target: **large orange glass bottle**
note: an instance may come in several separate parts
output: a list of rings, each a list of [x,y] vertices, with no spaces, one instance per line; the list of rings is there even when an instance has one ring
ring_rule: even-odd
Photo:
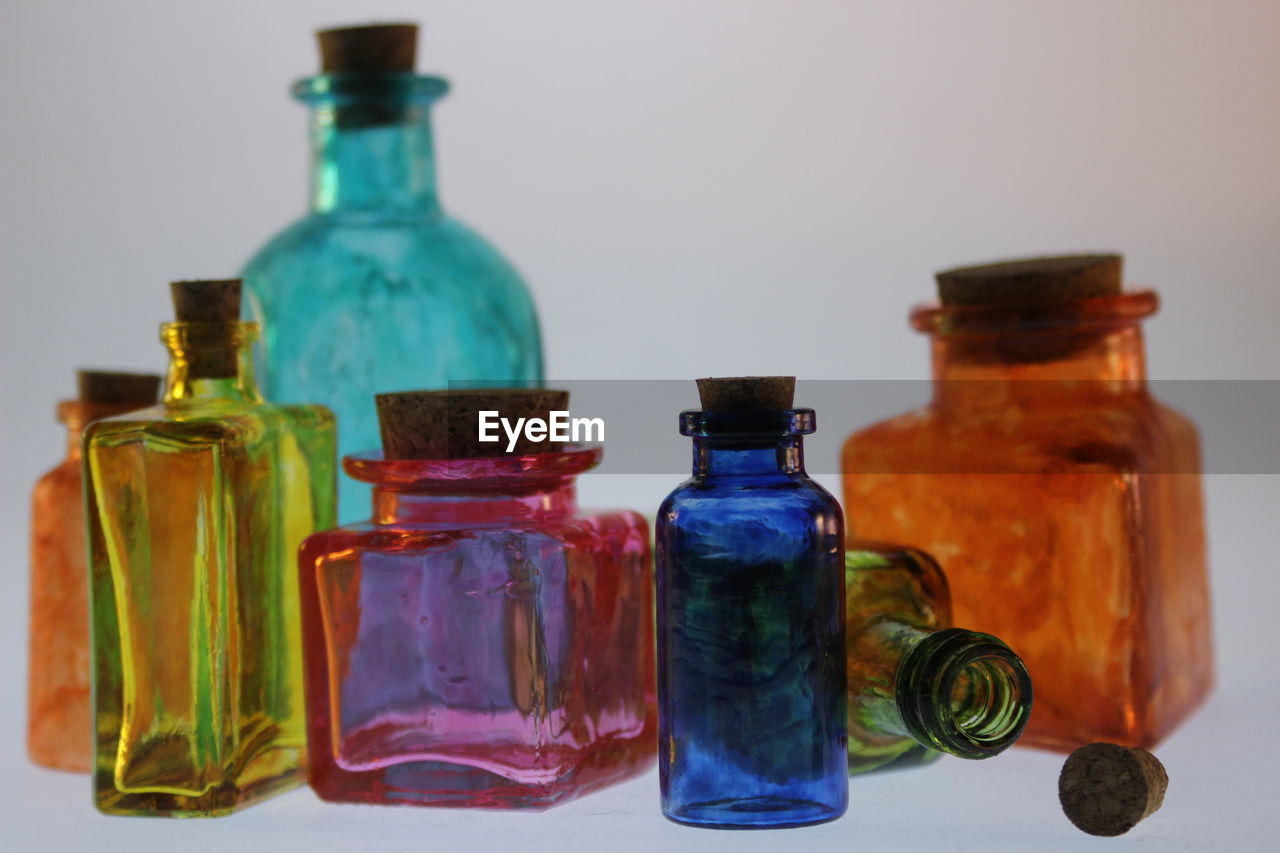
[[[957,622],[1001,637],[1018,650],[1036,682],[1036,705],[1021,743],[1063,750],[1097,740],[1151,747],[1191,712],[1210,690],[1213,673],[1198,442],[1193,424],[1155,400],[1147,387],[1140,322],[1158,308],[1154,291],[1122,291],[1120,256],[1079,256],[970,267],[938,275],[942,305],[916,308],[911,324],[932,336],[934,396],[926,407],[855,432],[843,448],[844,499],[851,528],[858,536],[909,542],[934,554],[947,569]]]
[[[67,456],[36,483],[32,497],[30,571],[30,619],[27,746],[32,762],[55,769],[88,772],[94,759],[91,732],[88,591],[81,464],[81,430],[90,422],[155,404],[160,379],[158,375],[84,371],[78,373],[79,397],[58,403],[57,417],[67,428]]]

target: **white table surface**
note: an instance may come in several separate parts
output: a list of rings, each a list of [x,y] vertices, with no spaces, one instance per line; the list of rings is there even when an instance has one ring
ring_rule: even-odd
[[[90,807],[88,777],[34,768],[24,761],[8,761],[3,771],[11,788],[3,803],[6,850],[126,850],[135,852],[171,850],[300,851],[537,851],[738,851],[801,849],[807,851],[952,850],[1245,849],[1280,849],[1274,744],[1260,749],[1255,739],[1274,732],[1280,689],[1220,693],[1158,750],[1172,778],[1163,809],[1123,837],[1099,840],[1080,833],[1062,816],[1055,793],[1062,755],[1020,748],[983,763],[947,758],[928,768],[865,776],[851,780],[850,808],[845,818],[820,826],[793,830],[736,832],[690,829],[667,822],[657,809],[657,772],[544,812],[534,814],[326,804],[305,789],[282,795],[224,819],[193,820],[105,817]]]
[[[1170,786],[1162,809],[1123,837],[1102,840],[1081,834],[1061,815],[1055,787],[1063,755],[1017,748],[988,761],[972,762],[948,757],[928,767],[851,779],[850,809],[843,819],[817,827],[774,831],[717,831],[686,828],[665,821],[658,808],[656,772],[542,813],[523,813],[325,804],[306,789],[289,792],[226,818],[197,820],[106,817],[91,807],[89,777],[36,768],[23,755],[25,654],[25,623],[19,618],[0,624],[8,653],[0,655],[0,684],[14,685],[0,709],[0,850],[206,851],[414,851],[418,853],[522,853],[588,851],[740,851],[797,849],[806,853],[899,850],[1023,851],[1118,850],[1280,850],[1280,644],[1277,639],[1280,568],[1273,557],[1276,513],[1280,510],[1280,476],[1207,477],[1219,685],[1208,702],[1155,751],[1170,772]]]

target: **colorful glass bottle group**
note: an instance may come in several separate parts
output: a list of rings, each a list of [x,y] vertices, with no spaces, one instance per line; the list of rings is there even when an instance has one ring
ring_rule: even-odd
[[[579,511],[574,479],[601,462],[602,446],[522,438],[508,447],[479,440],[483,415],[548,420],[569,407],[568,393],[543,389],[538,321],[526,286],[492,247],[439,210],[427,109],[446,84],[413,73],[416,27],[395,25],[322,32],[324,72],[294,90],[315,109],[313,210],[254,256],[241,280],[174,282],[175,320],[160,329],[171,360],[159,403],[156,376],[83,372],[79,399],[58,406],[70,436],[67,458],[37,484],[33,500],[29,755],[41,765],[92,773],[96,806],[110,815],[220,815],[305,781],[326,801],[540,810],[640,774],[657,759],[662,813],[677,823],[703,827],[784,828],[838,819],[848,807],[849,776],[951,756],[988,759],[1018,741],[1062,750],[1100,739],[1151,746],[1203,700],[1213,679],[1196,429],[1147,393],[1139,321],[1156,309],[1151,291],[1122,292],[1118,256],[1063,257],[940,273],[941,305],[916,309],[912,323],[933,336],[936,396],[927,408],[854,432],[841,455],[845,508],[805,473],[803,437],[816,429],[814,410],[794,407],[794,377],[700,378],[701,408],[680,414],[680,432],[693,441],[693,474],[658,507],[654,543],[639,513]]]

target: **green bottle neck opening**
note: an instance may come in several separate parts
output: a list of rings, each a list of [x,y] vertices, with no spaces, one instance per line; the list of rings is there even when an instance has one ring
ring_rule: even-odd
[[[928,634],[905,653],[897,670],[895,690],[897,708],[907,732],[926,746],[963,758],[980,759],[995,756],[1017,741],[1029,717],[1032,699],[1031,679],[1021,659],[998,638],[977,632],[952,628]]]

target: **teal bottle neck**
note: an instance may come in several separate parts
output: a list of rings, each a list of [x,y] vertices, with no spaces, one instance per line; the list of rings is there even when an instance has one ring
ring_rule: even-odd
[[[446,84],[438,78],[394,74],[388,75],[322,75],[297,83],[294,93],[311,108],[311,210],[315,214],[418,218],[438,212],[433,137],[430,119],[430,104],[446,90]]]

